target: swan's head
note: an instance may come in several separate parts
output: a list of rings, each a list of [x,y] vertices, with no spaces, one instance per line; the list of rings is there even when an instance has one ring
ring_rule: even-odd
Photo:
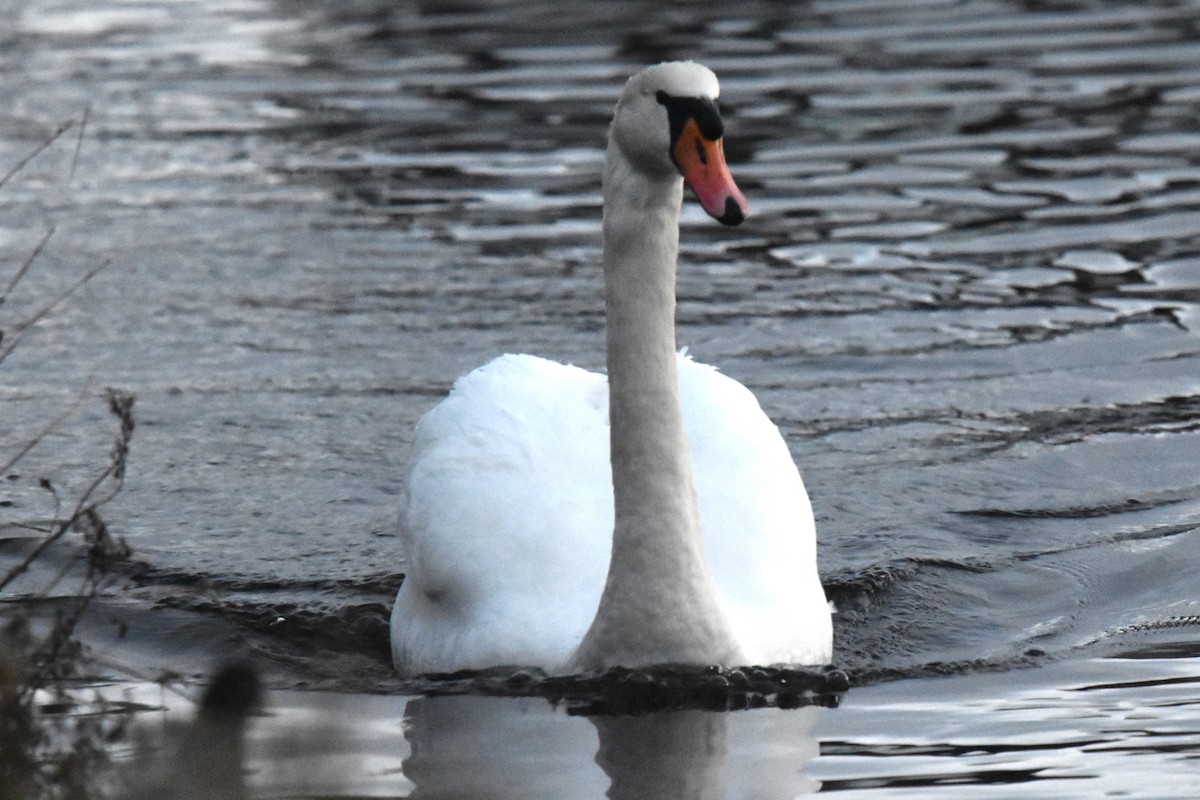
[[[611,135],[634,168],[651,175],[680,174],[709,215],[726,225],[738,225],[747,214],[747,203],[728,170],[723,153],[723,126],[716,102],[719,91],[717,78],[710,69],[692,62],[668,62],[647,68],[629,79],[617,105]]]

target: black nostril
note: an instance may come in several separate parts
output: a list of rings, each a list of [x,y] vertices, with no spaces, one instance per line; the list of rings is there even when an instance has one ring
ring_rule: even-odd
[[[720,223],[731,226],[735,226],[740,224],[745,219],[745,215],[740,205],[731,197],[727,197],[723,213],[718,219]]]

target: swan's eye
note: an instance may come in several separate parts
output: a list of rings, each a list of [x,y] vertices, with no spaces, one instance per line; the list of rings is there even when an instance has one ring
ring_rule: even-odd
[[[665,107],[668,113],[671,143],[673,148],[688,121],[694,121],[702,135],[710,141],[720,140],[723,135],[723,124],[715,101],[707,98],[691,97],[676,97],[659,90],[656,94],[657,101]]]

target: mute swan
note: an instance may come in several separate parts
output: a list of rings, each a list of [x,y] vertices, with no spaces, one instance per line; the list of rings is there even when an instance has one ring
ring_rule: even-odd
[[[504,355],[459,379],[447,398],[418,421],[402,542],[408,569],[390,620],[394,666],[404,675],[512,665],[541,667],[552,673],[649,664],[825,664],[831,659],[831,615],[818,577],[813,517],[807,494],[782,437],[745,386],[676,352],[674,325],[676,264],[682,189],[685,180],[707,213],[727,225],[739,225],[747,207],[724,162],[716,75],[691,61],[651,66],[628,80],[616,108],[603,173],[603,234],[606,292],[608,377],[527,355]]]

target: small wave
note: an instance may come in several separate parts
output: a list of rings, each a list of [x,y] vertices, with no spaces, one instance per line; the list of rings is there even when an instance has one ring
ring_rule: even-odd
[[[389,607],[381,603],[363,603],[319,609],[288,602],[276,603],[237,602],[203,597],[165,597],[158,601],[158,606],[220,617],[234,622],[247,631],[286,642],[289,649],[304,653],[331,656],[356,654],[368,656],[390,664],[388,625]]]

